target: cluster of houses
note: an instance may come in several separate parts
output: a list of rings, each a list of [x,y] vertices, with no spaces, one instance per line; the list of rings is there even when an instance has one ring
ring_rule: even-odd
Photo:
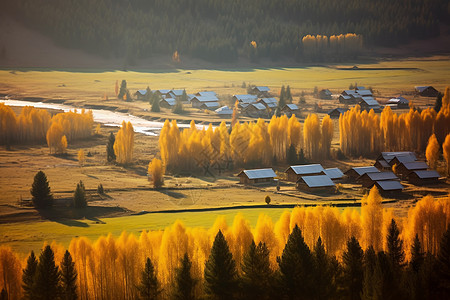
[[[400,193],[405,188],[399,181],[404,180],[415,185],[429,185],[439,183],[439,173],[434,170],[430,170],[426,162],[418,160],[413,152],[382,152],[375,162],[373,166],[354,167],[348,170],[344,174],[339,168],[333,168],[325,169],[319,164],[300,165],[288,167],[285,171],[287,181],[296,183],[296,189],[309,192],[335,192],[335,182],[347,182],[360,184],[365,188],[371,188],[375,185],[382,194]],[[272,182],[277,176],[271,167],[265,169],[243,170],[237,175],[240,179],[240,183],[245,184],[250,184],[267,183]]]

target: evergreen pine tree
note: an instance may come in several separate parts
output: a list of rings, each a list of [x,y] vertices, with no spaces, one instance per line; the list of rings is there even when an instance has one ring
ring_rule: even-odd
[[[197,282],[191,275],[191,268],[192,264],[189,259],[189,258],[186,252],[181,260],[181,266],[175,270],[174,292],[173,299],[180,300],[191,300],[195,299],[194,290],[195,286]]]
[[[304,152],[303,148],[301,148],[298,154],[298,156],[297,163],[302,164],[306,164],[307,162]]]
[[[347,243],[347,248],[343,255],[343,265],[344,287],[347,299],[360,299],[360,294],[362,290],[363,278],[363,251],[358,241],[354,236]]]
[[[36,272],[38,262],[35,255],[33,251],[32,250],[27,260],[27,264],[25,269],[23,269],[22,280],[22,286],[24,294],[24,299],[30,299],[30,300],[34,298],[34,291],[33,291]]]
[[[111,132],[108,138],[107,144],[106,146],[107,160],[108,162],[115,161],[116,157],[114,150],[115,137],[113,133]]]
[[[280,92],[280,96],[279,100],[278,105],[279,110],[281,111],[281,109],[285,106],[286,102],[286,93],[284,85],[283,85]]]
[[[80,179],[80,181],[77,185],[76,189],[74,193],[73,200],[73,206],[77,208],[84,208],[88,205],[87,204],[85,189],[83,182]]]
[[[38,171],[34,178],[34,181],[32,185],[31,192],[33,205],[37,208],[45,208],[53,206],[53,197],[50,190],[49,183],[45,174],[43,171]]]
[[[44,300],[48,300],[57,299],[59,296],[59,283],[60,277],[58,268],[55,264],[53,251],[48,244],[41,253],[37,267],[36,272],[34,292],[34,299]]]
[[[1,292],[0,293],[0,300],[8,300],[8,294],[6,290],[4,289],[6,288],[2,288]]]
[[[378,294],[377,287],[379,287],[381,283],[376,280],[378,280],[377,275],[378,271],[376,270],[377,266],[377,256],[374,250],[373,246],[369,246],[369,248],[365,251],[364,256],[364,274],[363,287],[361,297],[361,299],[377,299],[374,295]]]
[[[245,299],[271,299],[274,276],[274,272],[271,270],[269,256],[270,253],[265,243],[259,243],[257,247],[253,240],[248,250],[244,255],[242,266],[242,276],[241,280],[242,286],[242,294]]]
[[[281,284],[285,295],[290,299],[310,299],[314,292],[314,284],[313,268],[314,266],[313,257],[308,247],[305,242],[300,229],[296,225],[289,236],[281,257],[278,260]]]
[[[421,244],[419,239],[418,234],[416,234],[411,249],[411,255],[410,266],[414,272],[418,273],[423,263],[424,259],[424,254],[422,250]]]
[[[224,300],[233,298],[237,291],[237,272],[235,262],[230,251],[226,240],[220,229],[216,236],[208,259],[205,264],[204,276],[205,284],[205,291],[208,296],[217,299],[222,299]]]
[[[329,299],[336,295],[336,288],[335,271],[332,267],[331,260],[327,254],[321,239],[321,237],[319,237],[315,245],[313,255],[314,259],[315,291],[315,299]]]
[[[399,237],[400,232],[394,219],[392,219],[388,229],[387,242],[387,254],[391,261],[394,270],[397,270],[404,266],[405,254],[403,250],[403,241]]]
[[[440,291],[442,295],[446,299],[450,299],[450,227],[448,227],[441,240],[439,252],[437,256],[437,268],[439,276],[439,283]]]
[[[77,291],[77,282],[76,284],[77,277],[77,273],[75,268],[75,264],[72,260],[72,258],[68,250],[66,250],[62,261],[60,265],[61,271],[60,270],[61,286],[61,299],[68,300],[75,300],[78,298]]]
[[[127,84],[126,80],[122,80],[119,92],[118,97],[119,100],[123,100],[124,96],[124,94],[125,96],[128,90],[127,89]]]
[[[187,95],[185,90],[183,90],[183,93],[181,97],[177,97],[176,99],[176,103],[174,107],[173,108],[173,112],[177,114],[179,114],[183,113],[183,102],[187,102]]]
[[[297,157],[297,153],[294,145],[291,144],[288,149],[287,152],[287,157],[286,155],[287,163],[290,165],[294,165],[296,164],[298,159]]]
[[[150,101],[152,94],[152,92],[149,86],[147,86],[146,91],[146,93],[144,99],[146,101]]]
[[[161,292],[157,278],[154,269],[153,265],[149,257],[148,259],[147,257],[144,269],[141,274],[141,278],[139,286],[137,287],[141,298],[146,300],[157,299]]]
[[[289,84],[286,88],[285,94],[286,102],[288,103],[292,103],[293,98],[291,92]]]
[[[443,94],[439,92],[436,98],[435,105],[434,104],[434,109],[436,112],[437,113],[439,112],[442,106],[442,102]]]
[[[152,102],[151,100],[152,105],[151,110],[153,112],[160,112],[160,97],[156,94],[154,93],[152,97]]]

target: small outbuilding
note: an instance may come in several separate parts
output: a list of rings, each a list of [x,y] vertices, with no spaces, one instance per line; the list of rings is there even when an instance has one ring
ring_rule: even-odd
[[[430,185],[439,183],[439,179],[440,175],[437,171],[433,170],[415,170],[408,174],[408,182],[415,185]]]
[[[340,115],[341,115],[348,111],[348,108],[336,108],[328,112],[328,115],[333,119],[339,119]]]
[[[416,155],[415,156],[414,152],[406,151],[403,151],[399,152],[381,152],[377,159],[378,160],[382,159],[389,163],[390,161],[396,157],[403,156],[409,156],[414,159],[413,160],[413,161],[417,160]]]
[[[277,99],[272,97],[270,98],[262,98],[257,101],[257,103],[261,103],[262,104],[267,108],[274,110],[277,107],[278,103]]]
[[[393,168],[389,165],[390,164],[383,159],[379,159],[381,160],[377,160],[374,165],[378,170],[382,171],[386,170],[390,170]]]
[[[307,165],[297,165],[288,167],[285,171],[285,172],[287,176],[287,180],[292,182],[296,182],[303,176],[324,175],[326,174],[323,167],[319,164],[311,164]]]
[[[287,104],[281,109],[281,113],[287,115],[285,116],[290,117],[295,114],[296,116],[300,116],[300,111],[299,107],[295,104]]]
[[[344,173],[338,168],[327,168],[329,169],[324,169],[325,176],[326,174],[330,179],[335,180],[339,180],[343,178],[344,177]]]
[[[387,180],[383,181],[375,181],[373,185],[369,187],[371,188],[375,185],[378,189],[381,195],[382,194],[390,194],[401,193],[404,187],[403,186],[399,181],[395,180]]]
[[[215,110],[215,113],[219,116],[225,118],[229,118],[231,117],[233,113],[233,109],[231,109],[227,106],[223,106]]]
[[[263,104],[259,103],[251,103],[243,109],[246,115],[250,117],[257,118],[263,117],[267,117],[268,115],[266,107]]]
[[[357,182],[361,183],[363,187],[368,187],[373,186],[373,184],[377,181],[395,180],[399,180],[399,179],[393,172],[389,171],[385,172],[382,172],[366,173],[357,178]]]
[[[176,100],[173,98],[164,98],[160,100],[160,107],[169,109],[173,108],[176,104]]]
[[[332,92],[328,89],[322,89],[319,93],[319,95],[318,95],[320,99],[327,100],[331,100],[332,98]]]
[[[401,109],[405,109],[409,108],[409,101],[405,98],[401,96],[395,98],[391,98],[390,100],[388,100],[386,104],[388,105],[392,105],[396,108]]]
[[[137,100],[145,100],[148,91],[145,89],[143,90],[139,90],[135,92],[134,96],[135,96]]]
[[[200,109],[214,110],[218,108],[219,108],[220,105],[219,102],[205,102],[200,105]]]
[[[425,97],[437,97],[439,93],[434,87],[430,86],[416,86],[415,88],[415,92],[419,95]]]
[[[426,170],[429,168],[428,164],[424,161],[414,161],[410,162],[403,162],[397,165],[395,169],[396,173],[403,179],[406,179],[411,172],[416,171],[421,171]]]
[[[272,182],[276,176],[276,175],[272,168],[267,168],[263,169],[242,170],[237,176],[240,178],[240,183],[243,184],[249,184],[268,183]]]
[[[203,103],[210,102],[214,102],[218,103],[218,101],[217,97],[213,96],[195,96],[195,97],[191,99],[190,103],[191,103],[193,108],[200,108]],[[220,106],[218,104],[216,108]]]
[[[346,175],[349,180],[355,180],[366,173],[368,173],[381,172],[374,166],[367,166],[363,167],[355,167],[350,169],[343,174]]]
[[[245,103],[249,104],[252,103],[256,103],[258,99],[259,98],[255,95],[247,94],[244,94],[240,95],[234,95],[232,98],[234,104],[237,100],[240,103]]]
[[[381,107],[379,103],[373,97],[369,96],[365,97],[362,97],[362,100],[358,103],[360,106],[362,111],[363,110],[369,111],[373,109],[376,113],[377,112],[381,111]]]
[[[266,86],[255,86],[252,90],[252,92],[251,93],[258,96],[259,97],[270,97],[270,89]]]
[[[306,191],[311,192],[325,192],[335,191],[335,189],[329,189],[331,188],[335,188],[335,185],[331,179],[326,175],[317,175],[313,176],[303,176],[297,181],[296,185],[297,189]]]

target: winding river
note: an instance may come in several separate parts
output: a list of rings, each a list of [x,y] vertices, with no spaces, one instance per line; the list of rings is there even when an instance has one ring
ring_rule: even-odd
[[[114,126],[118,127],[121,126],[122,121],[131,122],[133,125],[135,133],[136,132],[142,133],[146,135],[157,136],[164,123],[156,121],[151,121],[125,113],[99,109],[92,109],[94,121],[102,124],[106,126]],[[0,103],[6,104],[4,105],[21,107],[26,106],[32,106],[37,108],[54,109],[62,110],[66,112],[76,109],[80,111],[80,108],[73,107],[68,105],[51,103],[35,102],[7,99],[0,99]],[[178,127],[183,128],[189,127],[189,124],[178,124]],[[203,128],[203,126],[196,125],[199,129]]]

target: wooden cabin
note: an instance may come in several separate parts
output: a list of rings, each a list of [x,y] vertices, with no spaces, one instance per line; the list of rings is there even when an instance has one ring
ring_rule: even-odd
[[[430,86],[416,86],[415,89],[416,94],[417,94],[424,97],[437,97],[439,93],[434,87]]]
[[[259,103],[251,103],[243,109],[245,113],[247,116],[255,118],[266,117],[268,116],[268,113],[266,108],[263,104]]]
[[[426,162],[422,161],[414,161],[412,162],[408,162],[400,163],[396,168],[396,174],[402,178],[403,179],[407,179],[409,174],[414,171],[423,171],[428,169],[429,167]]]
[[[160,107],[164,108],[171,109],[176,105],[176,100],[173,98],[164,98],[160,100]]]
[[[220,105],[219,102],[213,101],[215,102],[205,102],[200,105],[200,109],[214,110],[218,108],[219,108]]]
[[[381,160],[377,160],[374,165],[378,170],[383,171],[390,170],[393,168],[383,159],[379,159]]]
[[[323,167],[319,164],[310,164],[308,165],[301,165],[291,166],[286,169],[285,172],[287,176],[287,180],[292,182],[296,182],[303,176],[324,175],[325,175],[325,173]]]
[[[250,185],[262,183],[268,183],[273,182],[276,175],[272,168],[266,168],[264,169],[260,169],[244,170],[242,171],[237,175],[240,179],[240,183],[243,184],[248,184]]]
[[[415,185],[430,185],[439,183],[439,179],[440,175],[437,171],[433,170],[415,170],[408,174],[408,182]]]
[[[257,101],[257,103],[259,103],[263,104],[266,108],[270,109],[275,110],[278,105],[278,102],[276,98],[270,97],[272,98],[262,98]]]
[[[218,98],[214,96],[195,96],[195,97],[191,99],[190,103],[191,103],[193,108],[200,108],[203,103],[210,102],[218,102]],[[219,107],[218,105],[216,108]]]
[[[233,113],[233,109],[231,109],[227,106],[223,106],[215,110],[215,112],[219,117],[226,118],[231,118],[231,117]]]
[[[346,175],[347,179],[351,181],[356,181],[356,179],[363,175],[363,174],[371,172],[372,173],[377,172],[381,172],[374,166],[367,166],[363,167],[355,167],[348,170],[343,174]]]
[[[338,168],[327,168],[329,169],[324,169],[325,176],[326,174],[330,179],[334,180],[338,180],[343,179],[344,175],[344,173]]]
[[[390,161],[396,157],[403,156],[409,156],[413,159],[410,161],[414,161],[417,160],[416,155],[415,156],[414,152],[404,151],[400,151],[402,152],[380,152],[382,153],[378,156],[377,160],[381,160],[382,159],[389,163],[390,163]]]
[[[136,91],[134,95],[137,100],[145,100],[147,95],[147,91],[148,92],[145,88],[145,90],[140,90]]]
[[[261,98],[265,97],[266,98],[270,97],[270,89],[266,86],[257,86],[253,88],[251,92],[252,94],[256,95]]]
[[[357,178],[357,182],[361,183],[363,187],[368,187],[373,186],[373,184],[377,181],[395,180],[399,180],[399,179],[393,172],[389,171],[385,172],[382,172],[366,173]]]
[[[295,114],[296,116],[300,116],[300,110],[296,104],[287,104],[281,109],[281,113],[287,115],[285,116],[290,117]]]
[[[320,99],[327,100],[331,100],[332,98],[332,92],[328,89],[322,89],[319,93],[318,95]]]
[[[380,112],[381,111],[381,107],[377,100],[370,96],[366,96],[368,97],[362,97],[362,100],[358,103],[360,106],[362,111],[363,110],[369,111],[373,109],[375,113],[376,112]]]
[[[387,180],[383,181],[375,181],[373,185],[369,187],[371,188],[374,186],[376,186],[381,194],[384,195],[394,194],[401,193],[404,187],[403,186],[399,181],[395,180]]]
[[[314,176],[302,176],[296,183],[296,187],[299,191],[300,190],[311,192],[335,192],[335,185],[331,179],[326,175],[316,175]]]
[[[348,111],[348,108],[336,108],[328,112],[328,115],[333,119],[339,119],[340,115],[341,115]]]

